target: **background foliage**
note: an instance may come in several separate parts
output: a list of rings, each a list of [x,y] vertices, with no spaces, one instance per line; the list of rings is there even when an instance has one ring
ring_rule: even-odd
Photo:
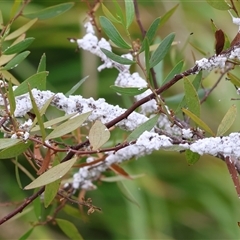
[[[133,160],[123,167],[131,174],[145,173],[144,177],[132,181],[126,180],[119,184],[106,182],[99,185],[97,190],[87,193],[87,197],[91,197],[96,205],[102,207],[103,213],[95,213],[89,216],[84,213],[75,214],[76,210],[70,215],[65,212],[60,212],[59,216],[73,222],[78,228],[84,239],[238,239],[240,235],[240,230],[237,223],[240,219],[240,203],[235,192],[232,182],[224,162],[212,157],[202,156],[199,162],[192,166],[188,166],[183,155],[159,151],[150,156]],[[28,33],[28,37],[35,37],[35,41],[30,47],[31,55],[13,72],[21,81],[35,73],[41,56],[45,52],[47,56],[47,69],[50,73],[48,79],[48,88],[56,92],[66,92],[83,77],[90,75],[78,92],[84,96],[103,97],[113,104],[118,104],[123,107],[127,107],[129,100],[118,97],[109,87],[114,81],[117,74],[116,70],[105,70],[99,74],[96,69],[99,63],[98,59],[82,51],[76,52],[75,46],[68,41],[67,37],[79,37],[84,35],[82,23],[86,15],[87,8],[86,3],[77,1],[72,9],[59,17],[50,20],[40,21],[32,27]],[[184,70],[194,65],[195,59],[202,58],[203,54],[190,45],[198,46],[208,57],[214,53],[214,33],[211,27],[211,19],[232,38],[236,35],[237,27],[232,25],[230,17],[227,12],[221,12],[212,8],[205,2],[187,1],[178,1],[179,5],[174,15],[170,19],[158,32],[158,36],[162,38],[174,31],[176,35],[175,40],[180,42],[160,67],[157,72],[159,78],[164,78],[176,63],[181,59],[185,60]],[[202,115],[205,121],[215,130],[227,110],[232,104],[230,99],[236,95],[235,90],[229,82],[223,81],[206,103]],[[27,196],[30,192],[23,192],[18,186],[15,179],[13,165],[9,160],[0,162],[0,196],[1,202],[20,201]],[[36,220],[31,206],[14,219],[0,227],[0,239],[16,239],[30,229],[30,222]],[[162,15],[176,5],[176,1],[139,1],[140,15],[145,28],[157,17]],[[67,239],[56,226],[37,226],[32,233],[30,239]],[[28,12],[66,1],[34,1],[27,8]],[[0,6],[5,18],[8,17],[13,1],[1,1]],[[179,82],[167,94],[172,96],[183,91],[183,81]],[[204,81],[205,87],[212,84],[217,76],[213,71]],[[135,203],[127,200],[122,192],[125,186],[135,199]],[[135,22],[130,29],[133,35],[140,38],[140,32]],[[13,206],[0,206],[1,217],[15,207]],[[14,25],[16,29],[27,20],[21,17]],[[236,122],[230,130],[238,131],[239,127]],[[22,175],[22,183],[26,185],[28,180]],[[111,3],[106,0],[105,5],[111,8]],[[100,10],[97,15],[103,15]],[[171,101],[170,106],[176,104]],[[234,103],[239,106],[238,102]]]

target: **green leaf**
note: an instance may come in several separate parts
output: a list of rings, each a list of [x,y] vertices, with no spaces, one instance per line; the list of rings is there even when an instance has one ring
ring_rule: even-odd
[[[14,57],[11,61],[10,61],[2,68],[0,69],[3,70],[9,70],[14,68],[18,66],[30,53],[30,51],[26,51],[24,52],[23,52]]]
[[[173,14],[177,8],[179,4],[178,4],[164,14],[161,18],[161,22],[159,26],[159,27],[162,26],[166,21],[167,23],[167,21]]]
[[[175,75],[180,73],[182,69],[184,61],[183,63],[183,60],[181,60],[181,61],[177,63],[177,64],[171,71],[163,81],[162,85],[166,84],[166,83],[172,79]]]
[[[186,159],[188,164],[191,165],[195,164],[198,160],[199,160],[200,156],[199,154],[191,151],[192,150],[187,149],[185,152]]]
[[[157,115],[153,117],[149,119],[149,120],[142,124],[138,127],[127,137],[126,141],[129,142],[130,142],[137,139],[144,131],[150,131],[156,124],[159,118],[159,115]]]
[[[240,87],[240,78],[233,74],[229,72],[228,71],[227,75],[232,83],[233,84],[238,87]]]
[[[59,218],[55,219],[58,225],[63,232],[72,240],[83,240],[83,238],[78,231],[74,224],[68,221],[63,219],[57,219]]]
[[[146,91],[148,89],[146,88],[142,88],[142,89],[134,87],[125,87],[127,88],[120,87],[113,85],[111,85],[110,88],[114,90],[116,92],[124,95],[135,96],[140,94]]]
[[[65,94],[66,97],[68,97],[76,92],[79,88],[86,80],[89,76],[87,76],[82,79],[76,84],[66,93]]]
[[[19,173],[19,169],[18,165],[19,167],[18,163],[18,159],[16,158],[15,168],[15,172],[16,180],[20,189],[23,189],[20,177]]]
[[[121,57],[110,51],[106,49],[101,48],[101,50],[106,56],[112,60],[121,64],[128,65],[130,65],[136,63],[135,61],[125,58]]]
[[[127,178],[121,175],[117,175],[118,176],[105,177],[103,177],[102,176],[101,181],[106,182],[116,182],[124,180],[128,179]],[[139,174],[137,175],[130,175],[130,177],[129,175],[130,179],[135,179],[140,178],[145,176],[145,174]]]
[[[118,47],[126,49],[131,49],[131,47],[122,37],[118,31],[115,27],[106,17],[102,16],[98,19],[100,20],[100,24],[104,32],[114,44],[116,44]]]
[[[5,80],[10,81],[15,85],[19,85],[20,83],[18,81],[9,71],[3,70],[0,69],[0,71]]]
[[[23,14],[23,16],[31,19],[38,18],[40,20],[44,20],[48,19],[53,18],[62,14],[72,8],[74,4],[73,2],[69,2],[67,3],[63,3],[58,5],[52,6],[36,12],[27,14]]]
[[[14,2],[11,9],[10,14],[10,19],[14,18],[14,16],[17,12],[18,8],[19,10],[19,6],[20,6],[22,1],[20,0],[14,0]]]
[[[197,92],[191,82],[185,76],[184,81],[184,86],[186,102],[189,110],[198,117],[200,117],[200,103]]]
[[[114,17],[110,11],[106,7],[102,2],[101,4],[103,12],[108,19],[113,22],[117,23],[121,23],[121,21]]]
[[[3,16],[2,15],[2,11],[0,9],[0,30],[4,27]]]
[[[158,28],[160,24],[161,19],[160,18],[156,18],[151,25],[147,31],[143,41],[142,46],[140,50],[140,52],[143,52],[145,49],[145,45],[146,47],[145,42],[147,38],[148,40],[148,45],[152,45],[151,44],[154,38]]]
[[[127,30],[133,21],[135,13],[133,0],[125,0],[125,4],[126,18],[126,28]]]
[[[66,204],[63,209],[63,211],[69,215],[69,216],[74,217],[78,219],[82,219],[81,213],[80,209],[72,206],[68,204]]]
[[[44,207],[46,208],[51,204],[58,192],[59,187],[61,182],[61,179],[59,179],[55,181],[46,185],[44,193]],[[57,160],[56,159],[53,164],[53,166],[58,166],[56,165],[60,163]]]
[[[145,53],[144,51],[145,55],[145,63],[146,71],[148,78],[150,75],[150,66],[149,62],[150,56],[150,49],[149,42],[147,38],[146,37],[143,43],[144,43],[144,47]]]
[[[37,73],[41,72],[46,71],[46,57],[45,52],[41,57],[40,61],[38,66]]]
[[[204,122],[198,117],[194,114],[189,111],[189,110],[182,108],[182,111],[188,116],[200,127],[204,130],[209,133],[213,136],[215,136],[215,135],[208,125]]]
[[[21,142],[21,139],[17,139],[5,138],[1,138],[0,141],[0,149],[4,149],[12,146],[17,144],[17,143]]]
[[[5,39],[7,42],[7,40],[11,40],[16,38],[23,34],[24,33],[30,28],[31,28],[32,25],[37,22],[38,19],[36,18],[29,21],[29,22],[24,25],[8,35]]]
[[[206,2],[214,8],[220,10],[229,10],[232,8],[224,1],[226,0],[216,0],[218,1],[214,0],[206,0]]]
[[[223,118],[219,126],[218,127],[216,136],[221,136],[231,127],[235,120],[237,116],[237,110],[236,105],[232,105]]]
[[[89,140],[92,150],[97,150],[109,140],[110,136],[110,132],[108,129],[101,121],[98,120],[97,119],[91,128],[89,132]]]
[[[27,47],[31,45],[31,44],[34,40],[34,38],[30,37],[32,38],[27,38],[20,42],[14,45],[9,47],[3,51],[3,54],[8,55],[18,53],[26,49]]]
[[[31,89],[36,88],[40,90],[45,90],[46,88],[46,78],[48,74],[48,72],[44,71],[46,72],[40,72],[33,75],[20,84],[15,90],[14,93],[15,96],[18,96],[24,94],[28,92],[28,86],[30,85]]]
[[[29,94],[30,98],[34,113],[35,113],[37,121],[39,125],[41,133],[42,140],[44,143],[45,137],[46,139],[46,135],[45,128],[44,127],[42,118],[36,103],[31,90],[30,86],[28,86],[29,88]]]
[[[77,159],[77,157],[75,157],[65,162],[61,163],[58,165],[53,167],[47,171],[45,172],[29,184],[23,189],[27,190],[37,188],[48,184],[53,182],[57,180],[62,178],[72,167],[76,161]]]
[[[54,125],[64,121],[72,117],[78,113],[74,113],[72,114],[66,115],[50,120],[46,122],[44,122],[44,128],[48,128],[53,126]],[[40,127],[38,126],[36,126],[32,128],[31,131],[31,132],[35,132],[40,130]]]
[[[19,240],[25,240],[29,239],[29,237],[33,231],[34,229],[34,227],[33,227],[30,229],[19,238]]]
[[[83,114],[82,114],[71,119],[66,122],[63,123],[56,127],[46,138],[47,139],[51,139],[60,137],[66,134],[75,130],[82,125],[82,124],[88,117],[91,113],[92,112],[88,112]]]
[[[14,115],[14,112],[16,108],[16,103],[13,91],[11,79],[8,83],[8,91],[7,96],[10,107],[10,114],[13,115]]]
[[[4,159],[13,158],[18,156],[22,153],[27,150],[27,148],[31,145],[31,141],[26,141],[28,142],[20,142],[14,145],[4,149],[5,150],[0,151],[0,159]]]
[[[176,34],[172,33],[165,38],[163,40],[157,48],[153,53],[151,57],[149,62],[150,68],[151,68],[158,64],[166,55],[169,51],[175,35]]]
[[[118,0],[112,0],[115,6],[115,11],[113,12],[117,14],[116,15],[120,22],[123,26],[126,26],[124,16],[123,11],[121,7],[117,1]]]

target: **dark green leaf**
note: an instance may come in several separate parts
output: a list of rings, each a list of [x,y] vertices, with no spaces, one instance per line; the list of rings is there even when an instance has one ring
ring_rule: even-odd
[[[82,79],[76,84],[66,93],[65,94],[66,97],[68,97],[76,92],[79,88],[86,80],[89,76],[87,76]]]
[[[21,142],[16,144],[1,151],[0,152],[0,159],[4,159],[13,158],[18,156],[22,153],[27,150],[27,148],[31,145],[31,141],[26,141],[28,142]]]
[[[45,53],[44,53],[41,58],[38,66],[37,73],[41,72],[46,71],[46,57]]]
[[[175,75],[180,73],[182,69],[184,61],[183,63],[182,59],[171,71],[163,81],[162,85],[166,84],[166,83],[172,79]]]
[[[30,229],[17,240],[25,240],[29,239],[29,237],[33,231],[34,229],[34,227],[33,227]]]
[[[150,49],[149,42],[147,38],[146,37],[144,41],[143,44],[144,42],[145,57],[145,63],[147,76],[150,76],[150,67],[149,63],[150,55]]]
[[[199,160],[200,156],[199,154],[191,151],[192,150],[187,149],[185,152],[186,159],[188,164],[191,165],[195,164],[198,160]]]
[[[38,18],[40,20],[44,20],[58,16],[61,14],[62,14],[72,8],[74,4],[73,2],[69,2],[67,3],[63,3],[58,5],[52,6],[36,12],[27,14],[23,14],[23,16],[31,19]]]
[[[77,159],[77,157],[76,157],[69,160],[58,165],[53,167],[47,171],[45,172],[29,184],[23,189],[27,190],[37,188],[48,184],[53,182],[57,180],[62,178],[72,167],[76,161]]]
[[[28,86],[30,85],[31,89],[36,88],[40,90],[45,90],[46,86],[46,78],[48,74],[48,72],[44,71],[46,72],[40,72],[33,75],[20,84],[15,90],[14,93],[15,96],[18,96],[24,94],[28,92]]]
[[[133,96],[138,95],[146,91],[147,89],[148,88],[143,88],[141,89],[132,87],[128,87],[126,88],[120,87],[113,85],[109,87],[118,93],[125,95]]]
[[[154,38],[160,23],[161,19],[160,18],[156,18],[158,19],[155,19],[147,31],[145,37],[143,41],[142,46],[140,50],[140,52],[144,51],[145,49],[145,42],[147,38],[148,40],[148,45],[152,45],[151,44]]]
[[[92,150],[97,150],[109,140],[110,136],[110,132],[108,129],[101,121],[98,120],[97,119],[91,128],[88,136],[89,140]]]
[[[23,188],[22,185],[19,173],[18,160],[16,156],[15,170],[16,181],[17,181],[19,188],[22,189]]]
[[[130,142],[137,139],[144,131],[150,131],[156,124],[159,118],[159,115],[157,115],[153,117],[149,119],[149,120],[142,124],[138,127],[127,137],[126,141],[129,142]]]
[[[100,24],[103,30],[112,42],[118,46],[118,47],[126,49],[131,49],[131,47],[122,37],[118,31],[115,27],[106,17],[102,16],[98,19],[100,20]]]
[[[216,136],[215,135],[209,126],[198,117],[194,114],[192,113],[188,110],[183,108],[182,111],[188,116],[201,128],[212,135],[212,136]]]
[[[185,97],[187,105],[189,110],[198,117],[200,117],[200,103],[197,92],[191,82],[185,76],[184,81],[184,83]]]
[[[82,125],[82,124],[88,117],[91,113],[92,112],[89,112],[82,114],[78,116],[74,117],[71,119],[61,124],[54,129],[46,138],[47,139],[57,138],[62,136],[66,134],[75,130]]]
[[[82,236],[80,234],[74,224],[68,221],[63,219],[57,219],[59,218],[55,219],[58,225],[63,232],[72,240],[83,240]]]
[[[121,57],[106,49],[101,48],[101,50],[106,56],[112,60],[121,64],[128,65],[130,65],[136,63],[135,61],[125,58]]]
[[[153,53],[151,57],[149,62],[150,68],[151,68],[158,64],[166,55],[169,51],[175,35],[176,34],[172,33],[165,38],[163,40],[157,48]]]
[[[214,0],[206,0],[208,4],[212,6],[214,8],[220,10],[229,10],[232,8],[224,1],[226,0],[216,0],[218,1]]]
[[[126,18],[126,29],[128,29],[132,22],[134,18],[135,13],[134,8],[133,0],[125,0],[125,4]]]
[[[33,19],[28,22],[24,25],[8,35],[5,39],[7,42],[7,40],[11,40],[16,38],[18,37],[27,31],[38,19],[36,18],[34,19]]]
[[[231,127],[235,120],[237,116],[237,110],[236,105],[232,105],[225,115],[220,124],[218,127],[216,136],[221,136]]]
[[[18,66],[30,53],[30,51],[26,51],[24,52],[23,52],[14,57],[11,61],[10,61],[2,68],[0,69],[3,70],[9,70],[14,68]]]
[[[18,53],[26,49],[34,40],[34,38],[27,38],[22,41],[14,45],[9,47],[3,51],[3,54],[8,55]]]

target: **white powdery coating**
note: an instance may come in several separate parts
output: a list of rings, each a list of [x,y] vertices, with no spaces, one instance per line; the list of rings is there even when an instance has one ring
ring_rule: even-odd
[[[205,154],[209,154],[213,156],[215,156],[219,154],[223,154],[225,156],[233,156],[237,158],[240,158],[240,133],[232,133],[228,136],[222,137],[213,137],[202,139],[199,140],[190,145],[186,144],[180,144],[180,146],[182,146],[187,149],[189,149],[194,152],[198,153],[201,155]]]
[[[156,133],[145,131],[138,139],[136,143],[125,148],[121,149],[116,152],[111,152],[106,158],[104,162],[97,164],[93,166],[87,166],[79,169],[78,173],[75,173],[73,177],[73,188],[78,189],[79,187],[83,189],[90,190],[94,189],[95,186],[91,182],[99,178],[102,172],[106,171],[106,169],[110,167],[113,163],[121,163],[132,158],[136,157],[136,158],[147,155],[151,154],[155,150],[166,149],[172,146],[171,139],[163,135],[159,135]]]
[[[227,57],[223,55],[219,55],[217,56],[215,55],[214,57],[207,59],[208,58],[203,58],[195,62],[198,67],[199,70],[206,70],[210,71],[216,68],[224,68],[227,60]]]
[[[182,137],[186,139],[188,139],[192,138],[193,134],[191,129],[182,129]]]

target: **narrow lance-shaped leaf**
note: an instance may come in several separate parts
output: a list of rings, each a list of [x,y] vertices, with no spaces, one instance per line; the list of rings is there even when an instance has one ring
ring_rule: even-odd
[[[24,188],[22,186],[22,185],[19,173],[18,160],[16,156],[15,170],[15,174],[16,180],[20,189]]]
[[[55,181],[46,185],[44,193],[44,207],[46,208],[51,204],[58,192],[59,187],[61,182],[61,179],[59,179]],[[59,162],[56,158],[53,163],[53,166],[57,166],[59,163]]]
[[[18,10],[20,5],[22,1],[16,0],[14,0],[14,2],[11,9],[10,14],[10,19],[14,18],[14,16],[17,12],[17,10]]]
[[[119,56],[112,52],[106,49],[101,48],[101,50],[106,56],[112,60],[121,64],[128,65],[130,65],[136,63],[136,62],[127,58],[122,58],[124,57]]]
[[[24,94],[28,92],[28,85],[32,86],[30,87],[32,88],[36,88],[40,90],[45,90],[46,86],[46,78],[48,74],[48,72],[44,71],[46,72],[40,72],[33,75],[20,84],[14,91],[14,95],[17,96]]]
[[[76,92],[79,88],[86,80],[89,76],[87,76],[82,79],[76,84],[66,93],[65,94],[66,97],[68,97]]]
[[[14,57],[11,61],[10,61],[2,68],[0,69],[3,70],[9,70],[14,68],[18,66],[30,53],[30,51],[26,51],[24,52],[23,52]]]
[[[133,0],[125,0],[125,4],[126,18],[126,29],[128,29],[132,22],[134,18],[135,13],[134,11],[134,7]]]
[[[185,76],[184,81],[184,86],[186,102],[189,110],[198,117],[200,117],[200,103],[197,92],[191,82]]]
[[[61,14],[62,14],[72,8],[74,4],[73,2],[67,2],[69,3],[64,3],[57,5],[49,7],[39,11],[33,13],[23,14],[23,16],[31,19],[38,18],[40,20],[44,20],[58,16]]]
[[[117,17],[122,25],[124,26],[126,25],[125,22],[123,11],[123,10],[119,4],[117,0],[112,0],[114,4],[115,8],[114,11],[115,9],[114,13],[115,12]]]
[[[91,113],[92,112],[89,112],[82,114],[71,119],[61,124],[54,129],[46,138],[47,139],[51,139],[60,137],[66,134],[75,130],[82,125],[82,124],[88,117]]]
[[[80,234],[74,224],[68,221],[63,219],[57,219],[59,218],[55,219],[57,223],[57,224],[64,233],[72,240],[83,240],[82,236]]]
[[[32,233],[34,229],[34,227],[33,227],[30,229],[19,238],[18,240],[25,240],[29,239],[29,238]]]
[[[145,38],[143,44],[144,42],[145,56],[145,63],[146,71],[148,78],[150,75],[150,66],[149,62],[150,56],[150,48],[148,38]]]
[[[55,181],[62,178],[72,167],[76,161],[77,159],[77,157],[76,157],[69,160],[58,165],[53,167],[41,175],[32,182],[25,187],[24,189],[29,190],[27,189],[32,189],[40,187],[46,185]]]
[[[108,129],[101,121],[97,120],[96,121],[91,128],[89,132],[89,138],[90,144],[92,148],[92,150],[96,150],[98,149],[108,141],[110,137],[110,132]]]
[[[125,87],[127,88],[120,87],[113,85],[109,87],[114,90],[114,91],[123,95],[134,96],[138,95],[146,91],[147,89],[148,88],[144,88],[140,89],[135,87],[136,88],[132,87]]]
[[[41,58],[38,66],[37,73],[44,71],[46,71],[46,57],[45,53],[44,53]]]
[[[36,103],[30,87],[30,85],[28,86],[29,88],[29,94],[30,98],[34,113],[35,113],[40,129],[43,142],[45,140],[46,136],[45,128],[44,127],[42,118]]]
[[[214,132],[211,130],[209,126],[198,117],[194,114],[189,111],[189,110],[182,108],[182,111],[188,116],[201,128],[212,135],[213,136],[215,136]]]
[[[158,120],[159,116],[160,115],[157,115],[151,118],[147,121],[138,127],[127,137],[126,141],[129,142],[130,142],[137,139],[144,131],[150,131],[156,124]]]
[[[240,78],[233,74],[229,72],[228,71],[227,75],[232,83],[233,84],[238,87],[240,87]]]
[[[11,146],[12,147],[5,148],[4,150],[0,151],[0,159],[4,159],[13,158],[18,156],[25,151],[26,151],[31,144],[31,141],[27,141],[29,142],[20,142],[16,144]]]
[[[11,79],[8,83],[8,92],[7,94],[10,107],[10,111],[11,115],[13,115],[16,108],[16,103],[13,91]]]
[[[103,30],[112,42],[118,46],[118,47],[126,49],[131,49],[131,47],[122,37],[118,31],[115,27],[106,17],[102,16],[98,19],[100,20],[100,24]]]
[[[21,142],[21,139],[4,138],[0,138],[0,149],[3,149],[13,146],[18,143]]]
[[[231,7],[224,1],[226,0],[216,0],[218,1],[214,0],[206,0],[208,4],[212,6],[214,8],[220,10],[230,10]]]
[[[101,2],[102,10],[103,12],[108,19],[113,22],[117,23],[121,23],[122,22],[113,16],[113,15],[106,6],[102,3]]]
[[[151,44],[154,38],[158,28],[161,20],[160,18],[156,18],[151,25],[147,31],[145,35],[145,37],[143,41],[142,46],[140,50],[140,52],[144,51],[146,46],[145,43],[146,39],[148,39],[148,45],[152,45]]]
[[[162,26],[166,21],[167,23],[167,21],[173,14],[176,10],[179,5],[178,3],[176,6],[175,6],[164,14],[161,18],[161,21],[159,27]]]
[[[236,105],[232,105],[227,112],[223,118],[219,126],[218,127],[216,136],[221,136],[231,127],[235,120],[237,115],[237,110]]]
[[[2,12],[0,9],[0,31],[3,27],[4,25],[3,21]]]
[[[199,160],[200,156],[199,154],[191,151],[192,150],[187,149],[185,152],[186,159],[188,164],[191,165],[195,164],[198,160]]]
[[[172,33],[165,38],[163,40],[158,47],[153,53],[150,59],[149,66],[150,64],[150,68],[151,68],[158,64],[166,55],[169,51],[175,35],[176,34]]]
[[[14,45],[9,47],[3,51],[3,54],[8,55],[21,52],[22,51],[26,49],[34,40],[34,38],[27,38],[22,41]]]

